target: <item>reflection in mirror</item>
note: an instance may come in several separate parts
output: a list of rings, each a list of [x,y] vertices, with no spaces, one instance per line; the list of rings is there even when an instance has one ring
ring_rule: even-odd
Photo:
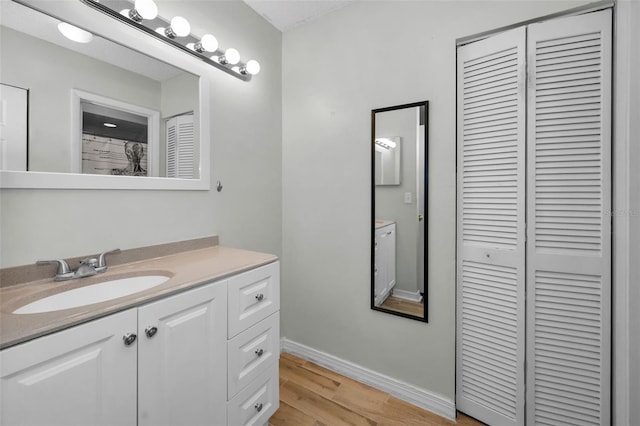
[[[427,178],[428,132],[428,101],[372,110],[372,266],[371,305],[372,309],[427,322],[426,279],[427,226],[426,222],[428,183]]]
[[[198,115],[200,77],[94,34],[88,43],[73,42],[58,30],[59,20],[15,2],[2,0],[0,34],[0,64],[1,102],[18,118],[9,120],[3,132],[1,170],[94,174],[117,176],[136,176],[198,178],[200,168],[198,127],[194,120]],[[178,116],[190,117],[190,132],[182,132],[182,139],[174,140],[172,121]],[[167,170],[174,170],[179,165],[186,170],[178,176],[169,176]]]
[[[381,137],[375,139],[375,185],[399,185],[401,174],[400,170],[401,164],[401,137],[397,136],[391,137]]]

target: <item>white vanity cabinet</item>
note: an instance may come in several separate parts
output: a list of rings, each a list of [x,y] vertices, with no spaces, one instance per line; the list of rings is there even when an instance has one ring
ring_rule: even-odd
[[[221,282],[202,287],[140,307],[138,313],[138,426],[181,425],[226,425],[226,348],[224,344],[226,337],[226,286]]]
[[[264,425],[278,407],[279,309],[279,263],[275,262],[220,281],[198,287],[137,307],[20,344],[0,351],[0,424],[4,426],[17,425],[215,425]],[[238,328],[231,334],[229,326]]]
[[[228,365],[227,396],[228,424],[235,426],[257,426],[267,424],[269,418],[279,407],[279,310],[280,306],[279,283],[279,263],[276,262],[230,278],[228,282]]]
[[[379,306],[386,300],[396,283],[396,223],[391,223],[375,230],[374,249],[374,302],[375,306]]]
[[[137,346],[135,342],[127,346],[123,343],[123,335],[136,332],[137,310],[131,309],[0,351],[0,398],[1,402],[0,422],[3,426],[20,425],[44,425],[53,426],[84,425],[135,425],[137,414],[136,394],[137,376]]]

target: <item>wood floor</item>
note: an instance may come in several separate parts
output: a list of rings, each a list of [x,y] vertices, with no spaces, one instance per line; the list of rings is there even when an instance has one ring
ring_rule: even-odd
[[[280,361],[280,408],[269,420],[269,426],[282,426],[286,425],[301,426],[383,425],[396,426],[427,426],[448,425],[479,426],[484,424],[462,414],[458,414],[457,422],[451,421],[416,407],[381,391],[343,376],[310,362],[283,352]]]
[[[422,303],[399,298],[393,296],[389,296],[382,304],[380,307],[398,312],[401,312],[416,316],[423,318],[424,314],[424,306]]]

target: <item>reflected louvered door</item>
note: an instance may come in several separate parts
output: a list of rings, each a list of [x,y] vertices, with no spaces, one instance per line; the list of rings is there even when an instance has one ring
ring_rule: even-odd
[[[545,425],[597,425],[610,423],[610,361],[611,223],[609,213],[611,206],[611,10],[559,19],[528,26],[528,168],[527,317],[527,424]]]
[[[194,124],[193,115],[188,114],[174,117],[168,120],[166,127],[167,151],[167,177],[183,178],[188,179],[196,177],[194,170],[196,161],[195,154]]]
[[[521,425],[524,421],[524,359],[525,325],[524,321],[525,239],[525,47],[525,28],[520,28],[458,48],[458,142],[457,297],[456,404],[458,409],[491,425]]]

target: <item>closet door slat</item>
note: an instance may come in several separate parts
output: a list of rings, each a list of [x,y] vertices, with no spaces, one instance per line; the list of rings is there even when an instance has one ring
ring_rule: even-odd
[[[458,409],[489,424],[496,425],[520,425],[524,423],[524,342],[525,214],[525,29],[520,28],[458,48],[458,187],[457,340],[456,404]]]
[[[611,221],[609,214],[611,207],[611,10],[552,20],[530,25],[528,29],[528,51],[527,220],[527,424],[546,424],[605,425],[610,423],[610,363]]]

